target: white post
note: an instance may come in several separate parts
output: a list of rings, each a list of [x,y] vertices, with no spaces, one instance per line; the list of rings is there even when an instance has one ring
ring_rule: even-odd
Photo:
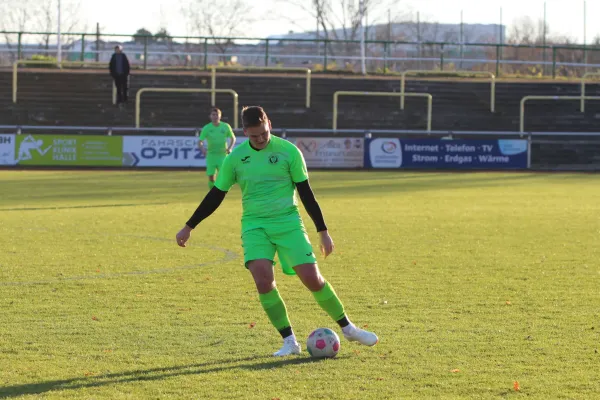
[[[365,43],[365,30],[364,23],[365,11],[364,0],[359,0],[360,25],[361,29],[360,37],[361,37],[360,41],[361,41],[360,45],[361,49],[361,73],[366,76],[366,63],[365,56],[366,58]]]
[[[58,6],[58,12],[57,33],[57,61],[60,68],[60,66],[62,62],[62,55],[61,34],[61,0],[57,0]]]
[[[587,5],[585,1],[586,0],[583,0],[583,44],[584,46],[587,45]]]
[[[586,1],[584,0],[583,3],[583,32],[584,54],[584,63],[586,64],[585,71],[586,73],[588,70],[588,65],[587,67],[588,62],[587,41],[587,12]]]
[[[464,26],[463,11],[461,8],[460,15],[460,57],[461,61],[460,62],[459,69],[463,69],[464,49]]]

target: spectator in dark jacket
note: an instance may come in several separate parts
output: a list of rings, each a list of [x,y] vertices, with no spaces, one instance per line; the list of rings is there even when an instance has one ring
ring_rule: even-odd
[[[130,65],[127,56],[122,51],[122,46],[116,45],[114,53],[111,58],[109,66],[110,72],[115,84],[117,91],[117,104],[120,105],[127,102],[128,98],[128,82],[130,71]]]

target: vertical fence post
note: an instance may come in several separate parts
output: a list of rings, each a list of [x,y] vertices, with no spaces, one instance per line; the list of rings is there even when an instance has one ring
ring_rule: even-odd
[[[587,73],[584,73],[584,74],[581,80],[581,87],[580,92],[581,96],[580,103],[580,112],[585,112],[585,81]]]
[[[266,39],[265,42],[265,66],[266,68],[269,64],[269,39]]]
[[[80,60],[82,63],[85,59],[85,34],[82,34],[81,39],[82,44],[81,45],[81,49]]]
[[[496,74],[495,72],[496,77],[499,77],[500,75],[500,67],[501,49],[501,45],[496,45]]]
[[[388,55],[389,45],[387,41],[385,42],[384,43],[384,71],[383,69],[384,74],[387,74],[388,70]]]
[[[553,46],[552,47],[552,78],[555,79],[556,77],[556,52],[557,48]]]
[[[22,32],[19,32],[18,35],[18,41],[17,56],[17,60],[20,60],[22,56]]]
[[[100,58],[100,32],[99,23],[97,23],[96,30],[96,41],[95,54],[95,58],[96,62],[99,62]]]
[[[216,102],[216,91],[215,93],[216,85],[216,72],[217,66],[213,66],[211,70],[211,106],[215,108]]]
[[[443,71],[444,71],[444,43],[441,44],[440,61],[440,70]]]
[[[329,40],[325,39],[324,44],[324,63],[323,65],[324,71],[327,71],[328,57],[328,41]]]
[[[204,69],[207,70],[208,68],[208,38],[205,38],[204,41]]]
[[[148,50],[148,36],[144,36],[144,59],[143,68],[146,69],[147,69]]]

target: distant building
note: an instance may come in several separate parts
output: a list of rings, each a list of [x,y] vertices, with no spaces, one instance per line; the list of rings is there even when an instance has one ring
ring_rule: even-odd
[[[404,22],[389,24],[379,24],[366,27],[366,40],[402,41],[411,42],[448,42],[459,43],[461,39],[461,24],[448,24],[424,22],[419,24],[415,22]],[[502,42],[505,36],[506,26],[497,24],[462,24],[462,37],[464,43],[481,43],[494,44]],[[325,39],[324,32],[310,31],[309,32],[291,33],[279,35],[271,35],[266,39],[297,39],[304,40]],[[329,32],[328,39],[333,40],[360,40],[359,31],[353,32],[349,30],[345,33],[343,29],[337,29]]]

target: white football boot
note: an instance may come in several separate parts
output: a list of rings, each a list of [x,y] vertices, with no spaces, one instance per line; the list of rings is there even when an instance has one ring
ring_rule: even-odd
[[[293,335],[285,338],[284,343],[281,349],[273,354],[273,356],[278,357],[282,357],[290,355],[297,355],[301,353],[301,346]]]
[[[369,346],[373,346],[378,343],[378,338],[376,334],[359,328],[352,324],[343,328],[342,331],[345,338],[349,341],[356,341],[364,345]]]

